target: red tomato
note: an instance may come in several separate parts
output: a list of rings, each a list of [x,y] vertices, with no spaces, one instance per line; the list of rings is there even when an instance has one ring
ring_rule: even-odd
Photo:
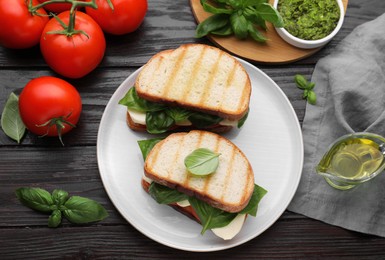
[[[31,80],[26,84],[19,97],[19,109],[21,117],[27,129],[33,133],[38,135],[57,136],[61,137],[61,135],[66,133],[72,129],[77,123],[81,114],[82,106],[81,98],[77,90],[69,83],[59,78],[48,76],[43,76]],[[64,127],[59,127],[61,122]]]
[[[134,31],[139,27],[143,20],[146,14],[148,5],[147,4],[147,0],[111,0],[112,5],[113,3],[114,11],[110,7],[107,0],[95,0],[98,7],[97,10],[86,6],[86,11],[100,26],[105,32],[115,35],[120,35],[130,33]]]
[[[7,48],[20,49],[29,48],[38,44],[40,39],[41,34],[45,26],[49,19],[44,9],[38,9],[35,14],[31,14],[28,7],[29,1],[23,0],[0,0],[0,23],[1,27],[0,32],[0,45],[1,45]],[[32,0],[33,7],[38,4],[37,0]]]
[[[81,30],[88,35],[79,32],[72,35],[55,34],[51,34],[48,32],[57,31],[63,31],[64,29],[60,23],[55,19],[51,19],[47,24],[42,33],[40,43],[40,48],[43,56],[47,64],[56,72],[68,78],[79,78],[84,76],[96,68],[102,60],[105,52],[106,44],[103,32],[97,23],[88,15],[77,10],[75,21],[75,30]],[[68,26],[70,12],[66,11],[56,16],[60,19]]]

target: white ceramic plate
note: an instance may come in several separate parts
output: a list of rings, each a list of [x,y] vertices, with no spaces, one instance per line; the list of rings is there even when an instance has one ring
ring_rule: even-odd
[[[99,129],[97,143],[97,156],[101,177],[106,190],[114,205],[128,222],[145,235],[154,240],[170,247],[188,251],[216,251],[238,246],[258,236],[275,222],[285,210],[295,193],[301,176],[303,161],[303,144],[301,131],[298,119],[288,99],[278,86],[266,74],[247,62],[240,60],[249,74],[252,84],[252,92],[249,117],[241,129],[234,130],[225,135],[243,151],[251,162],[255,175],[255,182],[269,191],[260,203],[256,217],[249,217],[240,233],[230,241],[225,241],[215,236],[211,231],[207,231],[203,236],[200,234],[201,226],[168,206],[159,205],[141,188],[141,180],[143,172],[143,159],[136,140],[151,138],[149,134],[132,132],[126,124],[126,108],[117,103],[133,85],[139,70],[128,77],[118,88],[108,103],[102,117]]]

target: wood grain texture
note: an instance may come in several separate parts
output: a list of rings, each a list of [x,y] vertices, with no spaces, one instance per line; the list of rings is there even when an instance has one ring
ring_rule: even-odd
[[[238,40],[235,36],[225,37],[210,35],[207,36],[214,44],[236,55],[248,60],[261,63],[281,64],[293,62],[310,56],[317,52],[322,48],[304,49],[298,48],[289,44],[280,37],[271,23],[267,23],[267,30],[263,33],[268,40],[262,44],[255,41],[249,38],[244,40]],[[194,16],[198,23],[200,23],[212,15],[204,10],[199,0],[190,0],[190,3]],[[346,12],[348,0],[343,0],[344,7]],[[273,5],[274,0],[268,1]]]
[[[123,218],[116,209],[106,193],[100,178],[96,156],[96,143],[99,124],[106,105],[114,92],[124,80],[158,51],[175,48],[182,44],[191,42],[212,44],[207,38],[201,39],[194,38],[196,23],[189,4],[189,0],[172,1],[166,0],[148,0],[149,9],[145,20],[139,30],[131,34],[119,37],[107,35],[107,46],[106,55],[99,67],[93,72],[81,79],[69,80],[80,92],[84,107],[78,127],[63,137],[65,144],[64,148],[56,138],[40,138],[30,133],[25,136],[20,145],[12,141],[0,130],[0,259],[198,259],[344,259],[385,259],[385,239],[350,231],[330,225],[287,211],[268,230],[258,237],[238,247],[224,251],[208,253],[192,253],[172,249],[153,241],[140,233]],[[293,76],[298,73],[310,77],[318,60],[330,54],[339,42],[357,26],[378,16],[385,12],[385,0],[349,0],[344,26],[339,33],[329,44],[313,55],[294,63],[277,65],[253,63],[274,80],[289,98],[300,121],[304,119],[306,103],[302,98],[302,92],[294,85]],[[41,187],[51,191],[57,188],[66,189],[70,194],[88,197],[98,201],[108,209],[109,217],[103,221],[96,224],[77,226],[64,221],[59,229],[51,229],[46,226],[48,217],[23,206],[17,200],[14,193],[15,189],[22,186]],[[0,48],[0,110],[11,92],[19,93],[27,82],[32,78],[43,75],[58,76],[45,64],[38,47],[19,51]]]

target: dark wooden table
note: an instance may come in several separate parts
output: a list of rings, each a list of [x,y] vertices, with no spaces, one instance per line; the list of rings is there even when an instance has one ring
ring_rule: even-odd
[[[385,238],[368,235],[350,231],[286,211],[272,227],[256,238],[242,245],[232,249],[209,253],[186,252],[166,247],[144,236],[126,221],[115,208],[107,195],[99,174],[96,155],[96,144],[98,127],[106,104],[118,86],[132,73],[158,51],[173,48],[185,43],[193,42],[211,44],[207,39],[194,39],[194,32],[196,25],[188,0],[170,1],[166,0],[149,0],[149,9],[143,25],[134,33],[120,37],[107,36],[107,48],[105,58],[97,69],[82,79],[69,80],[80,92],[83,102],[83,111],[78,127],[63,138],[66,145],[63,148],[56,138],[40,138],[28,132],[20,145],[12,141],[0,131],[0,259],[98,259],[102,258],[155,259],[193,259],[202,257],[206,259],[234,258],[238,259],[259,258],[320,258],[385,259]],[[16,198],[14,190],[22,186],[41,187],[51,191],[56,188],[67,190],[70,194],[88,197],[96,200],[105,206],[110,216],[97,224],[78,226],[65,221],[57,229],[47,228],[47,215],[35,212],[21,205]],[[305,102],[301,97],[301,91],[294,86],[293,77],[296,73],[304,74],[309,78],[317,61],[330,53],[337,44],[357,26],[375,18],[385,12],[385,0],[350,0],[342,30],[325,48],[309,58],[285,65],[254,64],[266,73],[279,85],[289,98],[301,123],[305,113]],[[32,78],[43,75],[55,75],[44,62],[38,47],[27,50],[16,51],[0,48],[0,108],[3,109],[6,99],[11,92],[19,93],[26,83]]]

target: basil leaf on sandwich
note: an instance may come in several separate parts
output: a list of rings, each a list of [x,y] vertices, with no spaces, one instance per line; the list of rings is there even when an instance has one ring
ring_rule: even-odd
[[[166,105],[149,101],[139,97],[134,87],[132,87],[118,103],[125,106],[129,109],[138,112],[146,113],[146,131],[152,134],[156,134],[165,133],[178,123],[189,121],[197,128],[204,128],[216,125],[223,121],[221,117],[196,111],[189,110],[179,107],[167,107]],[[242,126],[247,117],[247,113],[238,123],[238,129]]]
[[[202,224],[202,229],[201,234],[204,234],[206,230],[216,228],[224,227],[228,225],[238,214],[248,214],[254,216],[256,216],[258,205],[260,201],[267,192],[266,190],[259,186],[255,184],[253,194],[248,204],[241,212],[237,213],[231,213],[215,208],[208,204],[194,197],[190,197],[183,193],[178,191],[154,182],[152,182],[149,188],[149,194],[160,204],[167,204],[176,203],[187,199],[199,217]]]
[[[152,182],[149,188],[149,194],[160,204],[167,204],[176,203],[181,201],[186,200],[190,197],[189,196],[174,189],[169,188],[163,185],[158,184],[154,182]]]
[[[162,138],[151,138],[153,139],[141,140],[137,141],[138,144],[142,154],[144,160],[145,160],[148,154],[155,145],[162,140],[164,139]]]

